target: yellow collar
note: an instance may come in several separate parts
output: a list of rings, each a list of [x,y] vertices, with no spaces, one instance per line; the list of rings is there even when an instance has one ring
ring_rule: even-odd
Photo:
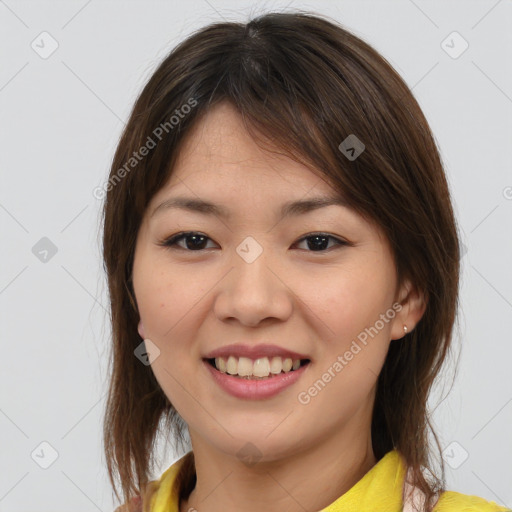
[[[405,461],[397,450],[391,450],[349,490],[328,506],[318,512],[402,512],[403,508],[402,496],[406,470]],[[159,480],[151,482],[155,491],[151,498],[151,512],[179,512],[179,498],[173,491],[172,487],[181,466],[187,455],[184,455],[164,472]],[[450,491],[445,491],[441,495],[432,512],[457,512],[461,510],[477,510],[481,512],[512,512],[512,510],[498,504],[473,495],[468,495]]]
[[[395,449],[388,453],[374,466],[350,489],[334,502],[319,512],[359,512],[363,510],[370,510],[374,512],[399,512],[402,507],[402,493],[405,474],[405,465],[403,459]],[[179,503],[178,496],[171,492],[173,483],[184,459],[185,455],[169,467],[161,476],[157,490],[151,499],[151,512],[179,512]]]

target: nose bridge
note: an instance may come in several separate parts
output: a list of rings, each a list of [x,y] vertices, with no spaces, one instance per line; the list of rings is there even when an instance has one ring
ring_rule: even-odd
[[[265,295],[271,294],[271,290],[274,286],[273,281],[275,277],[268,267],[272,264],[271,248],[267,244],[263,245],[262,237],[258,237],[259,241],[254,236],[247,236],[236,248],[232,260],[235,267],[233,281],[238,293],[246,293],[255,300],[263,300]]]
[[[237,246],[230,262],[233,267],[217,301],[217,314],[221,317],[236,317],[241,322],[253,325],[270,316],[284,318],[291,312],[291,303],[287,288],[278,276],[279,270],[270,248],[264,246],[252,236],[248,236]]]

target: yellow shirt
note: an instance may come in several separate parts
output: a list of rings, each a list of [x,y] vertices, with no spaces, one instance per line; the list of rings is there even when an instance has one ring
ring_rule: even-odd
[[[403,507],[402,497],[405,474],[405,463],[397,451],[393,450],[389,452],[374,466],[350,489],[330,505],[318,512],[401,512]],[[445,491],[440,497],[433,512],[511,512],[509,508],[502,507],[493,501],[488,501],[482,498],[450,491]],[[173,483],[184,457],[182,457],[168,468],[162,475],[157,484],[157,489],[151,498],[151,512],[179,512],[179,498],[171,492]]]

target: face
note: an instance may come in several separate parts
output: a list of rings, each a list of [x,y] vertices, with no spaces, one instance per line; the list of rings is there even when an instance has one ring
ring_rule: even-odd
[[[140,314],[139,333],[160,351],[150,366],[165,394],[188,425],[192,439],[234,456],[250,442],[262,459],[271,460],[312,448],[341,434],[368,437],[376,382],[386,356],[390,340],[403,337],[403,323],[412,329],[413,311],[406,301],[408,289],[398,289],[393,257],[381,231],[340,203],[300,212],[291,210],[283,218],[281,208],[289,202],[336,197],[334,189],[306,167],[282,155],[263,151],[246,133],[239,115],[228,103],[211,110],[186,141],[169,182],[151,200],[138,235],[133,270],[133,285]],[[229,345],[243,345],[253,357],[246,358],[265,373],[273,359],[282,352],[284,365],[288,350],[310,361],[285,375],[274,359],[274,370],[282,373],[264,380],[246,380],[216,370],[203,358]],[[218,204],[225,212],[194,211],[190,209],[158,205],[177,196]],[[193,233],[167,244],[174,234]],[[262,345],[273,345],[275,352],[266,352]],[[280,382],[273,389],[268,380],[272,379]],[[236,356],[239,346],[229,349]],[[245,366],[235,357],[234,364]]]

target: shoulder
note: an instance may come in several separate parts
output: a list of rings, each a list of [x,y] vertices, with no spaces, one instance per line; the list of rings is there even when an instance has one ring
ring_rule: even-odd
[[[115,509],[114,512],[143,512],[149,503],[149,509],[152,510],[157,500],[160,504],[170,499],[170,503],[178,505],[179,500],[177,491],[174,487],[175,481],[179,473],[185,462],[190,462],[192,455],[191,451],[176,461],[169,467],[164,472],[159,479],[149,481],[146,485],[143,492],[143,496],[137,495],[127,502]]]
[[[512,512],[509,508],[503,506],[493,501],[489,501],[477,496],[469,495],[451,491],[447,491],[442,493],[436,505],[433,510],[433,512]]]

